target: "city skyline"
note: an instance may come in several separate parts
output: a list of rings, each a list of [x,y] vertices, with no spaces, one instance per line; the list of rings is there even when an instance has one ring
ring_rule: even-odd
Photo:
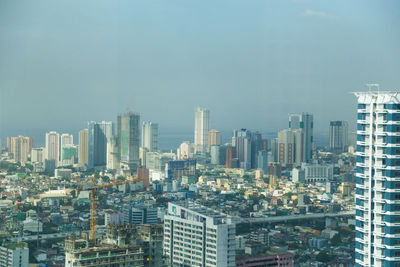
[[[90,1],[84,3],[71,1],[69,5],[42,1],[25,2],[26,9],[22,9],[13,1],[4,1],[0,4],[1,48],[4,53],[0,66],[1,83],[0,136],[30,135],[27,129],[46,132],[56,129],[60,132],[78,132],[89,121],[111,120],[128,105],[140,112],[143,119],[159,123],[160,132],[190,132],[192,127],[192,109],[197,106],[204,106],[213,112],[211,125],[221,131],[244,127],[264,131],[276,131],[286,128],[284,120],[288,113],[307,112],[314,114],[315,133],[328,133],[327,127],[320,122],[338,120],[350,121],[350,130],[355,128],[354,119],[356,114],[351,108],[354,102],[348,91],[363,90],[364,83],[381,83],[381,88],[396,88],[399,82],[396,71],[399,67],[399,38],[394,27],[399,21],[399,1],[386,1],[384,5],[377,1],[332,2],[324,1],[289,1],[254,1],[246,5],[238,1],[224,1],[210,6],[210,2],[175,5],[156,1],[133,3],[121,1],[102,6]],[[70,13],[75,13],[74,23],[69,23],[67,18]],[[46,97],[46,104],[38,104]],[[145,16],[152,10],[154,16]],[[18,101],[19,109],[12,107]],[[12,109],[13,117],[7,116]],[[43,50],[44,42],[48,47]]]

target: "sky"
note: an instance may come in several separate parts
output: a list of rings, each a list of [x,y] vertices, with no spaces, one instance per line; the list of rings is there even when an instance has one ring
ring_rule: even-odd
[[[288,113],[310,112],[314,115],[315,135],[327,135],[330,120],[347,120],[355,129],[356,109],[356,98],[349,92],[367,90],[366,83],[379,83],[381,90],[397,90],[400,84],[400,1],[338,0],[129,0],[48,0],[24,1],[0,0],[0,138],[21,134],[44,139],[44,132],[53,130],[75,134],[87,126],[88,121],[115,120],[117,115],[126,111],[127,106],[141,115],[141,119],[159,123],[160,134],[192,134],[194,126],[194,110],[198,105],[210,109],[211,127],[227,133],[235,128],[246,128],[272,133],[288,127]]]

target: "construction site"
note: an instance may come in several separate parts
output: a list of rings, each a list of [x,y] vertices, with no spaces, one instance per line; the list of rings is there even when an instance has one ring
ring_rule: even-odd
[[[80,266],[108,266],[112,267],[123,266],[163,266],[162,253],[163,228],[161,224],[148,224],[136,225],[132,224],[114,225],[108,225],[105,234],[98,235],[97,230],[97,191],[105,188],[138,182],[143,179],[137,178],[133,178],[122,181],[118,181],[111,183],[97,185],[96,175],[93,178],[93,186],[84,190],[90,190],[90,229],[89,233],[83,232],[78,236],[70,236],[65,239],[65,267]]]

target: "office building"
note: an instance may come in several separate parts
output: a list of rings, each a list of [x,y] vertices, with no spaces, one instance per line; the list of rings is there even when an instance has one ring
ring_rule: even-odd
[[[89,169],[97,167],[106,167],[107,161],[107,144],[112,136],[112,122],[103,121],[101,122],[95,122],[93,121],[88,123],[88,167]]]
[[[396,92],[371,92],[359,92],[355,93],[358,100],[356,176],[356,247],[355,252],[356,266],[398,266],[400,262],[400,213],[399,209],[400,205],[400,151],[399,147],[400,141],[400,95]]]
[[[301,165],[301,169],[305,172],[304,176],[305,182],[312,183],[321,182],[319,183],[324,183],[332,179],[333,177],[333,165],[329,164],[308,163],[304,163]]]
[[[271,161],[276,162],[278,162],[278,138],[275,138],[271,139],[271,155],[272,153]]]
[[[210,111],[207,109],[199,107],[198,106],[195,112],[195,122],[194,137],[195,153],[203,153],[207,151],[208,147],[208,137],[209,127]]]
[[[0,267],[16,267],[29,266],[29,251],[28,244],[26,243],[7,243],[0,246]]]
[[[268,172],[268,152],[264,150],[260,150],[259,152],[258,150],[257,161],[257,169],[262,170],[266,175]]]
[[[209,131],[208,136],[208,151],[210,151],[211,146],[214,145],[221,145],[221,132],[214,129],[213,129]]]
[[[261,133],[257,132],[255,132],[251,134],[251,168],[254,169],[258,168],[258,152],[262,150],[262,137]]]
[[[87,165],[88,163],[88,129],[84,129],[80,131],[79,132],[79,139],[78,156],[78,160],[79,164],[82,164]]]
[[[331,121],[330,123],[329,136],[329,148],[331,152],[336,153],[342,153],[347,152],[348,140],[348,123],[345,121]]]
[[[278,160],[282,165],[286,167],[297,166],[304,162],[304,134],[303,130],[299,129],[291,130],[293,129],[286,129],[278,132],[278,150],[277,152],[278,156]]]
[[[152,207],[146,206],[137,206],[132,208],[132,215],[131,223],[134,224],[154,224],[158,222],[157,209]]]
[[[53,162],[52,165],[54,164],[55,167],[57,167],[59,162],[59,154],[60,140],[60,136],[57,132],[53,131],[52,132],[46,133],[45,148],[45,159],[49,162]]]
[[[302,114],[290,114],[289,117],[289,129],[292,130],[302,130],[303,132],[303,148],[304,146],[303,155],[303,160],[300,162],[310,162],[312,158],[313,135],[313,127],[314,129],[313,120],[313,116],[312,114],[303,112]]]
[[[143,122],[142,129],[142,147],[146,149],[147,151],[152,152],[157,151],[158,149],[158,124],[156,123],[145,121],[147,122]]]
[[[140,163],[139,157],[140,135],[139,136],[140,130],[140,115],[130,112],[125,113],[127,114],[117,115],[116,136],[116,140],[118,155],[118,159],[121,163],[128,166],[132,174],[135,173]]]
[[[241,129],[241,130],[237,132],[236,143],[236,157],[238,158],[239,162],[239,167],[248,170],[251,168],[252,145],[251,144],[252,137],[252,133],[249,131],[245,129]]]
[[[164,217],[164,244],[163,253],[166,259],[167,266],[201,266],[220,267],[235,266],[235,225],[230,217],[214,210],[191,202],[185,202],[183,203],[168,203],[168,208],[167,213]]]

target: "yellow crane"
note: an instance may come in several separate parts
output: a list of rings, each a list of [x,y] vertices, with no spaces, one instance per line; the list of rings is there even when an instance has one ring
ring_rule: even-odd
[[[97,175],[94,175],[93,180],[93,187],[90,191],[90,224],[89,241],[91,245],[95,245],[96,243],[96,235],[97,219],[96,198],[96,194],[98,189],[101,189],[118,185],[128,184],[134,182],[142,181],[145,179],[141,178],[132,178],[127,180],[114,182],[100,185],[97,185]]]

